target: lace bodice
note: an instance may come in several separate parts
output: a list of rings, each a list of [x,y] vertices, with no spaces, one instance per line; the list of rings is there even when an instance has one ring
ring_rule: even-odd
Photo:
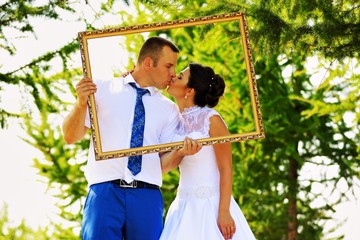
[[[189,108],[185,108],[182,114],[181,122],[180,123],[176,130],[176,134],[181,136],[185,136],[194,135],[194,133],[199,133],[205,137],[209,136],[210,121],[210,117],[214,115],[220,115],[213,109],[208,107],[204,107],[194,106]]]
[[[214,150],[212,145],[205,146],[197,153],[193,155],[189,155],[184,157],[179,166],[181,174],[179,184],[179,189],[186,193],[190,192],[193,193],[196,188],[205,189],[204,188],[218,189],[219,179],[219,174]],[[210,137],[209,133],[211,116],[219,115],[214,109],[207,107],[200,107],[196,106],[184,110],[182,113],[182,117],[174,138],[178,141],[182,141],[187,136],[196,139],[206,138]]]

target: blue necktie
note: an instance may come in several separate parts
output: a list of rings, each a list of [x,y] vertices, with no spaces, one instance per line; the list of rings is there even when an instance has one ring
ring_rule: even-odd
[[[139,88],[134,84],[136,83],[129,83],[137,92],[136,102],[134,112],[134,116],[132,130],[130,146],[132,148],[138,147],[142,147],[143,145],[143,141],[145,122],[145,111],[144,106],[142,100],[143,95],[150,92],[146,89],[143,89]],[[142,155],[137,155],[139,156],[130,156],[128,159],[128,168],[132,173],[134,176],[138,174],[141,170],[142,159]]]

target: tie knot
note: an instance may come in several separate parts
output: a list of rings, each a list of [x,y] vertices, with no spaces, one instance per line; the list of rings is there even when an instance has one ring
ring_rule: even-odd
[[[148,89],[144,89],[137,87],[135,83],[131,82],[132,83],[129,83],[137,92],[138,95],[142,96],[146,94],[147,93],[149,93],[149,90]]]

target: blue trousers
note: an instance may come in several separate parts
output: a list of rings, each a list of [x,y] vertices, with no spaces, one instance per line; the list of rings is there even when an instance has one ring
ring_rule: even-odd
[[[137,188],[139,189],[122,188],[110,182],[104,182],[90,186],[83,211],[82,236],[82,240],[158,240],[161,234],[163,226],[162,218],[164,207],[163,199],[160,190],[155,189]]]

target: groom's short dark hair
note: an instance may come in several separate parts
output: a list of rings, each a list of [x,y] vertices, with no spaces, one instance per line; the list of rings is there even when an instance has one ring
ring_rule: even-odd
[[[178,48],[174,43],[167,39],[160,37],[155,36],[157,37],[151,37],[146,40],[140,50],[138,60],[138,64],[140,64],[146,57],[150,57],[152,58],[154,62],[154,66],[156,66],[161,53],[164,46],[168,46],[173,51],[177,53],[179,53],[179,49]]]

